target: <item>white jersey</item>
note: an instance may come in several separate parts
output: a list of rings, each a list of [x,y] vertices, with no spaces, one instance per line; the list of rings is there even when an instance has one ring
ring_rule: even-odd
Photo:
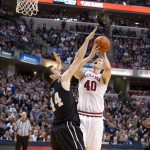
[[[97,113],[103,112],[104,108],[104,95],[107,89],[107,84],[104,84],[103,82],[102,75],[100,74],[95,74],[95,73],[91,71],[87,71],[86,73],[85,71],[84,77],[82,79],[79,83],[78,91],[79,91],[78,108],[78,110],[86,112]]]

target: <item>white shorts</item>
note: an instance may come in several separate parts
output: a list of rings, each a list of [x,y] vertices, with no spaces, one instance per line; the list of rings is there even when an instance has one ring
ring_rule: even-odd
[[[102,143],[103,131],[104,124],[103,123],[103,117],[89,117],[81,115],[80,116],[79,114],[81,123],[80,127],[83,133],[84,142],[85,144],[86,150],[100,150],[101,148]]]

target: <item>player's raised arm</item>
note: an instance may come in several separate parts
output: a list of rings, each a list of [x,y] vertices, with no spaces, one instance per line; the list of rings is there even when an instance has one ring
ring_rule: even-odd
[[[67,71],[62,74],[61,81],[62,85],[64,89],[69,90],[70,88],[70,81],[72,77],[79,67],[80,66],[85,54],[86,53],[89,42],[94,36],[95,33],[97,29],[97,26],[89,35],[85,40],[83,44],[77,52],[74,59],[73,63],[72,63]]]
[[[93,46],[93,47],[89,56],[83,59],[79,67],[75,73],[74,76],[79,80],[81,80],[84,75],[84,74],[81,70],[81,69],[85,64],[91,60],[100,49],[100,47],[97,47],[97,46],[96,42]]]
[[[62,69],[61,59],[60,58],[57,54],[57,53],[53,51],[53,54],[57,63],[57,69],[60,70]]]
[[[107,84],[108,84],[109,81],[111,76],[111,66],[106,54],[105,52],[104,54],[102,54],[103,59],[104,71],[102,75],[103,79],[104,79],[104,83]]]

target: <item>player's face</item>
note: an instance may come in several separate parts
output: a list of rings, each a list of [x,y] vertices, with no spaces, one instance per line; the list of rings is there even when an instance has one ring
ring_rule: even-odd
[[[93,68],[96,69],[101,69],[101,71],[104,67],[103,66],[103,59],[101,58],[96,59],[93,63]]]
[[[55,67],[52,67],[51,70],[53,74],[52,74],[54,78],[57,78],[61,76],[61,71]]]

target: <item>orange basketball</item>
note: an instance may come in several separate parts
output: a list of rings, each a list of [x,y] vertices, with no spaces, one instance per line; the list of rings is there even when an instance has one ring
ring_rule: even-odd
[[[100,53],[101,54],[102,53],[106,53],[109,49],[111,45],[110,40],[105,36],[98,36],[94,41],[94,43],[97,43],[100,48],[99,54]]]

